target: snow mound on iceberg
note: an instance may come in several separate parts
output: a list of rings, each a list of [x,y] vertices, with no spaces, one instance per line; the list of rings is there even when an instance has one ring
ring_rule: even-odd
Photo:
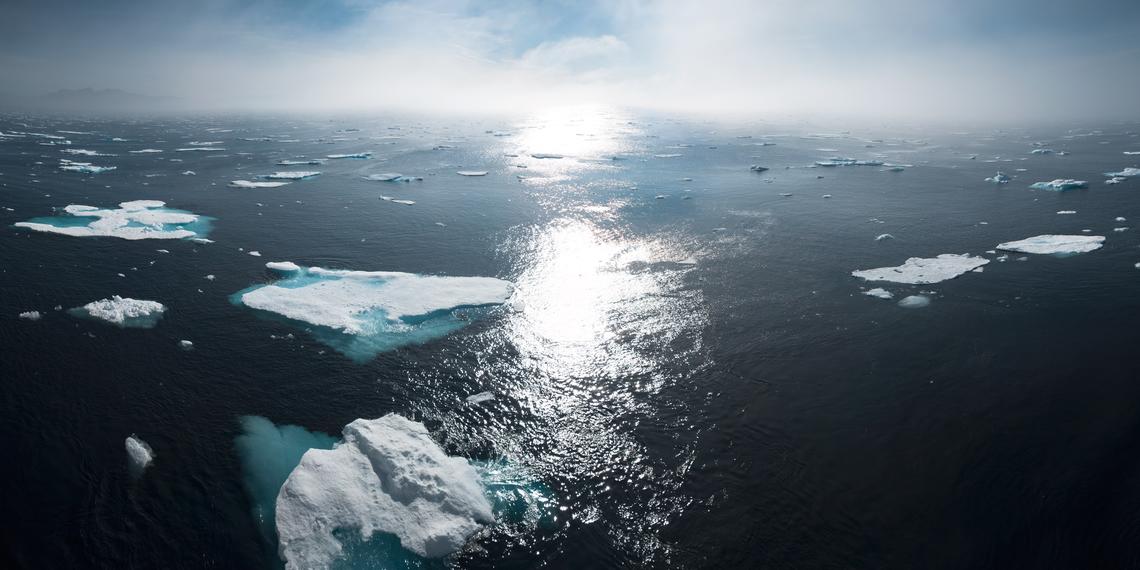
[[[344,441],[331,450],[313,449],[307,451],[281,488],[276,501],[276,523],[280,553],[288,568],[329,568],[344,550],[336,532],[358,532],[365,541],[377,532],[395,535],[403,547],[423,557],[438,558],[459,550],[482,525],[494,522],[494,515],[475,468],[465,458],[448,456],[432,439],[424,425],[392,413],[375,420],[358,419],[343,428]]]
[[[932,284],[952,279],[989,263],[990,260],[965,254],[942,254],[933,258],[925,258],[913,257],[906,260],[902,266],[852,271],[853,276],[869,281],[887,281],[906,284]]]
[[[153,200],[136,200],[120,203],[118,209],[104,209],[83,205],[69,205],[64,208],[65,216],[38,218],[23,222],[17,222],[14,226],[41,232],[61,234],[76,237],[116,237],[129,240],[152,239],[177,239],[203,237],[208,233],[211,218],[176,209],[167,209],[164,202]],[[85,218],[96,218],[84,225]]]
[[[1105,236],[1079,235],[1056,235],[1046,234],[1009,242],[998,244],[997,249],[1001,250],[1035,254],[1068,254],[1089,252],[1100,248],[1105,240]]]
[[[511,282],[487,277],[456,277],[421,275],[402,272],[334,270],[317,267],[304,267],[288,262],[274,262],[272,269],[289,271],[284,279],[272,284],[258,285],[236,293],[231,299],[236,303],[318,327],[312,331],[317,338],[358,361],[368,360],[380,352],[441,337],[465,326],[485,312],[485,308],[504,303],[512,292]]]
[[[76,316],[93,318],[123,327],[138,328],[149,328],[154,327],[167,309],[164,305],[156,301],[132,299],[114,295],[113,297],[91,302],[70,312]]]

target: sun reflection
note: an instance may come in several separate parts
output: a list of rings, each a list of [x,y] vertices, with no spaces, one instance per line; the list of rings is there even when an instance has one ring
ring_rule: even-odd
[[[568,179],[571,174],[584,170],[612,167],[613,157],[634,151],[638,131],[624,114],[607,107],[589,106],[554,107],[532,116],[518,124],[511,137],[502,137],[503,152],[517,162],[516,166],[526,167],[525,178],[538,178],[550,182]]]

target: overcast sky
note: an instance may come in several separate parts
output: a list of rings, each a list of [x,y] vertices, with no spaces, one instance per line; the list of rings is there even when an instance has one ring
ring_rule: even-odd
[[[177,96],[195,107],[259,109],[365,109],[406,108],[452,112],[512,110],[566,103],[601,103],[679,111],[760,115],[774,113],[992,119],[1114,117],[1135,119],[1140,115],[1140,0],[660,0],[503,0],[492,2],[453,0],[401,1],[351,0],[202,0],[173,2],[134,0],[6,0],[0,22],[0,91],[34,93],[64,88],[119,88],[144,94]]]

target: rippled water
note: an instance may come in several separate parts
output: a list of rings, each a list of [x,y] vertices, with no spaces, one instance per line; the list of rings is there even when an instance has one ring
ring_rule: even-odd
[[[0,138],[0,376],[0,420],[12,463],[0,477],[7,516],[0,551],[6,566],[271,567],[279,565],[272,533],[255,515],[272,495],[251,489],[247,427],[255,416],[303,430],[254,461],[280,476],[304,445],[327,445],[347,422],[395,412],[425,423],[443,449],[484,466],[510,466],[496,490],[521,481],[551,498],[550,511],[503,517],[443,564],[464,567],[1084,567],[1136,563],[1138,475],[1133,459],[1140,372],[1131,347],[1140,309],[1138,230],[1113,231],[1140,221],[1139,178],[1107,186],[1101,173],[1138,165],[1136,125],[1092,125],[954,133],[894,126],[837,131],[833,126],[713,123],[575,108],[529,117],[447,120],[412,117],[204,117],[125,121],[6,116],[0,133],[84,131],[64,147],[36,135]],[[233,293],[277,279],[263,263],[287,260],[310,267],[504,278],[516,284],[511,301],[443,337],[354,360],[321,342],[321,332],[230,303]],[[106,207],[137,198],[212,217],[211,243],[52,236],[11,227],[72,203]],[[994,259],[983,271],[931,286],[880,284],[901,297],[923,293],[931,305],[910,311],[868,295],[850,272],[943,253],[972,253]],[[122,329],[59,312],[116,294],[160,301],[169,309],[153,330]],[[1045,233],[1083,233],[1107,236],[1103,249],[1074,256],[997,260],[996,244]],[[238,189],[226,184],[287,169],[275,162],[370,151],[373,157],[294,167],[323,174],[278,188]],[[122,440],[133,432],[152,446],[155,461],[138,480],[130,477]],[[58,170],[61,147],[115,154],[80,158],[118,169],[94,175]],[[1089,190],[1031,191],[1029,184],[1057,178],[1088,179]],[[886,166],[810,167],[833,157],[884,161]],[[222,141],[223,152],[178,152],[192,141]],[[364,177],[391,171],[424,180],[380,183]],[[1014,178],[1004,186],[982,181],[1000,169]],[[472,405],[466,397],[486,390],[496,399]],[[30,309],[44,314],[37,322],[16,317]],[[1042,145],[1068,154],[1029,154]]]

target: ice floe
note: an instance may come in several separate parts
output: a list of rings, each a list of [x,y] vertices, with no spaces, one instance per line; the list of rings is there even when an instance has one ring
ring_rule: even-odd
[[[849,158],[835,157],[830,159],[817,161],[814,164],[815,166],[824,167],[857,166],[883,166],[884,162],[877,160],[858,160]]]
[[[930,303],[930,298],[923,295],[912,295],[903,298],[897,303],[899,307],[906,308],[922,308],[928,306]]]
[[[531,157],[537,159],[561,159],[565,157],[559,154],[539,153],[531,154]]]
[[[381,200],[398,204],[407,205],[414,205],[415,201],[411,200],[394,198],[394,197],[380,195]]]
[[[38,311],[33,310],[31,311],[22,312],[18,314],[18,318],[26,320],[36,321],[42,319],[42,314]]]
[[[127,152],[134,154],[142,154],[161,153],[164,151],[160,149],[146,148],[148,149],[132,150]]]
[[[993,177],[985,178],[985,181],[996,184],[1005,184],[1010,182],[1011,178],[1003,173],[999,171]]]
[[[489,171],[458,171],[457,174],[463,176],[475,177],[480,176],[485,176]]]
[[[254,188],[274,188],[284,186],[291,183],[287,181],[258,181],[238,180],[234,180],[229,183],[229,187],[240,188],[245,188],[249,189]]]
[[[134,475],[139,475],[154,461],[154,454],[152,448],[144,441],[133,434],[125,438],[125,447],[128,457],[130,471]]]
[[[1105,236],[1081,235],[1058,235],[1046,234],[1009,242],[1005,242],[997,245],[997,249],[1005,251],[1011,251],[1034,254],[1065,254],[1089,252],[1100,248],[1105,240]]]
[[[156,325],[167,309],[163,304],[156,301],[127,298],[116,295],[110,298],[91,302],[69,311],[75,316],[97,319],[126,328],[151,328]]]
[[[209,232],[211,218],[180,210],[165,208],[165,202],[151,200],[138,200],[119,203],[119,209],[104,209],[82,205],[68,205],[63,210],[68,216],[38,218],[14,224],[14,226],[41,232],[53,233],[77,237],[116,237],[129,240],[150,239],[177,239],[203,237]],[[87,218],[96,218],[88,222]]]
[[[865,291],[864,290],[862,294],[882,299],[890,299],[894,297],[893,293],[882,288],[874,288]]]
[[[301,267],[295,263],[290,261],[286,261],[282,262],[268,262],[264,265],[269,269],[286,273],[298,271],[301,271]]]
[[[318,171],[279,171],[271,174],[262,176],[262,178],[273,180],[301,180],[311,178],[322,174]]]
[[[313,159],[311,160],[281,160],[276,163],[276,165],[281,166],[288,166],[311,165],[322,165],[325,161],[321,159]]]
[[[1056,214],[1061,215],[1072,215],[1077,214],[1077,211],[1073,210],[1060,210],[1062,211],[1057,211]]]
[[[1087,181],[1071,179],[1056,179],[1048,182],[1038,182],[1031,185],[1030,188],[1041,190],[1060,191],[1088,188]]]
[[[318,339],[357,361],[366,361],[380,352],[439,338],[463,327],[484,314],[492,306],[504,303],[511,293],[512,283],[495,278],[434,276],[395,272],[337,270],[274,262],[273,270],[288,271],[284,279],[271,284],[257,285],[237,293],[232,298],[233,302],[317,327],[310,330]]]
[[[62,149],[61,152],[68,154],[76,155],[89,156],[116,156],[112,154],[107,154],[92,150],[82,149]]]
[[[65,159],[60,159],[60,164],[59,169],[65,171],[95,174],[116,170],[117,166],[98,166],[91,163],[83,162],[78,162]]]
[[[439,558],[459,550],[479,528],[494,521],[492,506],[485,494],[478,471],[464,458],[448,456],[432,439],[424,425],[392,413],[375,420],[358,419],[343,428],[343,441],[331,450],[315,449],[308,450],[287,478],[276,499],[276,523],[280,552],[288,568],[329,568],[344,550],[338,537],[345,532],[367,540],[375,533],[396,535],[402,547],[422,557]]]
[[[364,159],[371,158],[374,154],[371,152],[359,152],[361,153],[341,154],[335,154],[327,155],[327,159]]]
[[[1140,177],[1140,168],[1132,167],[1128,167],[1116,172],[1106,172],[1104,176],[1115,177],[1121,177],[1125,178],[1130,177]]]
[[[908,284],[928,284],[937,283],[951,279],[989,263],[988,259],[967,254],[942,254],[933,258],[923,258],[913,257],[906,260],[902,266],[852,271],[853,276],[869,281],[887,281]]]
[[[749,170],[755,172],[764,172],[770,170],[768,169],[770,168],[758,165],[753,164],[755,165],[750,165]]]
[[[466,402],[474,404],[478,404],[495,400],[496,397],[494,393],[490,391],[483,391],[466,397]]]
[[[399,173],[378,173],[365,176],[365,180],[387,182],[403,182],[422,181],[423,177],[405,176]]]

